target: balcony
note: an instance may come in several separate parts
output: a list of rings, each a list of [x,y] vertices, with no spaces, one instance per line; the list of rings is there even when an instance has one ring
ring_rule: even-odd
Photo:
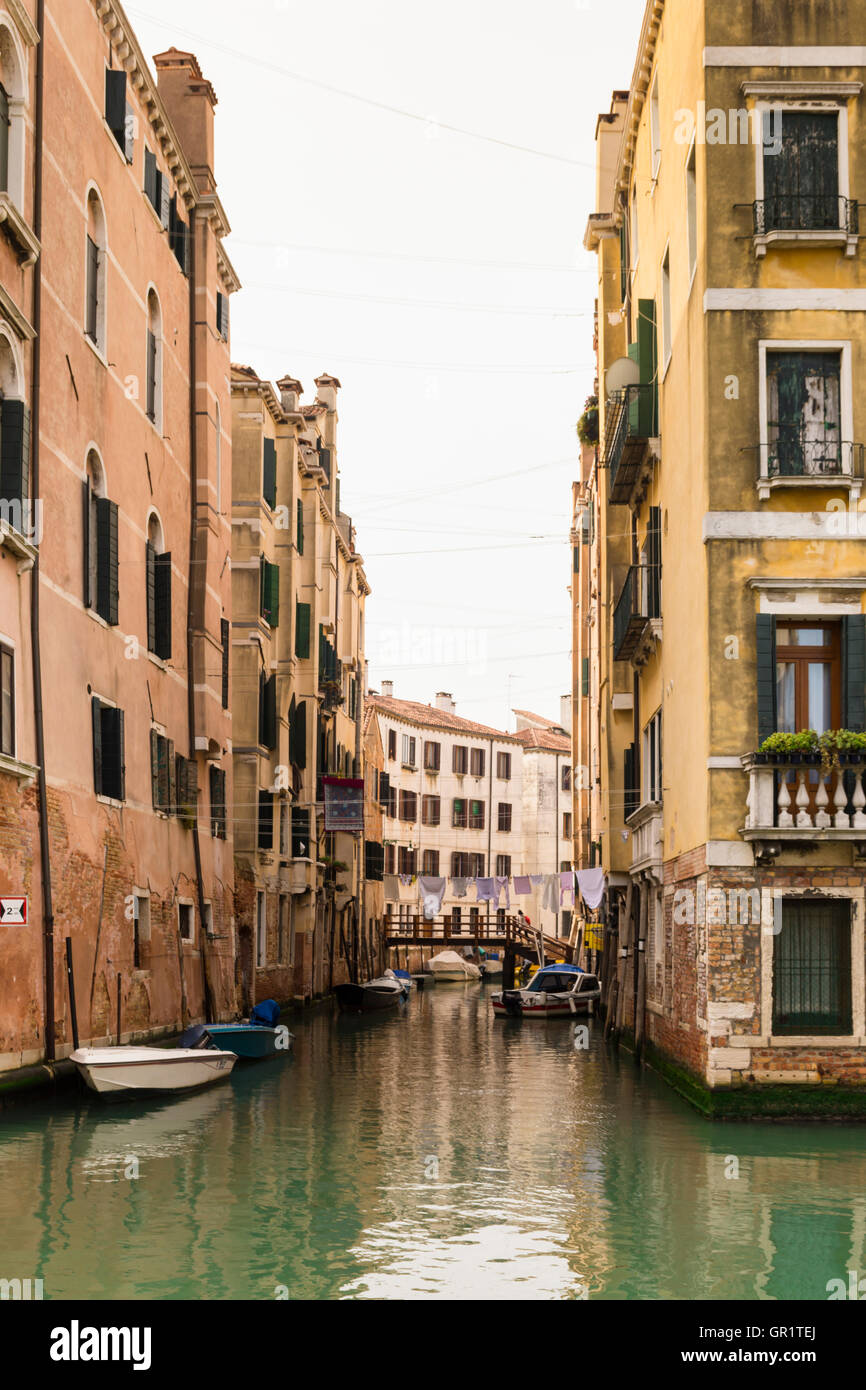
[[[659,572],[657,567],[644,564],[630,567],[614,611],[613,634],[614,660],[629,660],[637,667],[645,664],[662,634]]]
[[[774,488],[803,486],[825,488],[847,487],[854,501],[860,495],[864,481],[864,445],[840,440],[839,425],[816,421],[805,425],[773,425],[769,428],[776,437],[759,446],[759,470],[757,482],[759,497],[766,501]]]
[[[859,204],[854,200],[831,194],[786,194],[755,201],[752,205],[755,249],[758,257],[764,257],[769,246],[802,244],[824,246],[843,246],[848,256],[856,254],[859,230]]]
[[[649,441],[658,436],[658,413],[657,392],[654,384],[629,386],[613,393],[607,401],[603,464],[610,471],[609,498],[611,503],[629,503],[646,467]]]
[[[645,874],[661,885],[663,874],[664,822],[661,802],[647,802],[626,819],[632,834],[632,858],[631,871],[634,875]]]
[[[803,754],[801,763],[789,758],[764,763],[761,755],[748,754],[741,761],[749,776],[746,823],[741,833],[746,841],[754,842],[757,859],[773,861],[783,847],[795,844],[815,845],[825,841],[853,842],[858,858],[866,857],[866,793],[864,789],[865,762],[853,755],[843,756],[841,769],[824,769],[819,755]]]

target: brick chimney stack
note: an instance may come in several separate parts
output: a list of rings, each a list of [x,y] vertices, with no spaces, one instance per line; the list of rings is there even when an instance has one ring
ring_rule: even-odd
[[[184,154],[195,174],[200,192],[213,192],[216,187],[214,171],[214,109],[218,100],[211,83],[204,77],[195,54],[172,48],[154,57],[154,63],[157,71],[159,92],[178,137]]]

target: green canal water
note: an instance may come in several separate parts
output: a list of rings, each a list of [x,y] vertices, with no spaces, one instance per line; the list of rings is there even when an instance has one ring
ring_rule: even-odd
[[[236,1070],[229,1083],[175,1102],[101,1105],[68,1091],[49,1104],[0,1111],[0,1277],[42,1278],[45,1299],[415,1299],[826,1299],[828,1280],[866,1274],[866,1131],[853,1126],[708,1123],[700,1118],[656,1076],[607,1051],[593,1023],[589,1050],[576,1048],[573,1023],[494,1022],[485,985],[439,985],[414,997],[398,1015],[364,1020],[315,1011],[292,1022],[296,1045],[292,1057]]]

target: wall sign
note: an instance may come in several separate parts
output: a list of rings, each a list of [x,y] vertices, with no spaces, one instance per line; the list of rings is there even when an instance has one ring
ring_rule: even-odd
[[[0,926],[17,926],[26,925],[28,920],[28,897],[17,897],[5,896],[0,898]]]

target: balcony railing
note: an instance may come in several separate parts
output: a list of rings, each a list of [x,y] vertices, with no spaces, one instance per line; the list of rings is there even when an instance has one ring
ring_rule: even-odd
[[[851,765],[827,769],[822,766],[818,754],[805,763],[796,763],[792,760],[779,760],[773,764],[758,763],[753,754],[743,759],[743,764],[750,776],[744,837],[749,840],[809,841],[814,840],[851,840],[860,843],[866,850],[866,790],[864,784],[866,761],[857,762],[854,758],[844,759]]]
[[[661,617],[659,572],[658,567],[645,564],[630,567],[614,611],[613,634],[614,660],[630,660],[635,654],[650,625]]]
[[[864,445],[840,440],[838,425],[814,423],[807,425],[788,425],[770,426],[774,436],[761,452],[766,454],[766,476],[770,478],[829,478],[852,477],[862,479],[864,474]]]
[[[755,236],[765,236],[774,232],[797,231],[833,231],[856,237],[859,230],[859,207],[856,201],[841,196],[824,194],[784,194],[753,202],[754,232]]]
[[[654,384],[629,386],[612,394],[607,403],[603,464],[610,472],[609,495],[611,503],[628,503],[648,440],[658,434],[658,414],[657,391]]]

